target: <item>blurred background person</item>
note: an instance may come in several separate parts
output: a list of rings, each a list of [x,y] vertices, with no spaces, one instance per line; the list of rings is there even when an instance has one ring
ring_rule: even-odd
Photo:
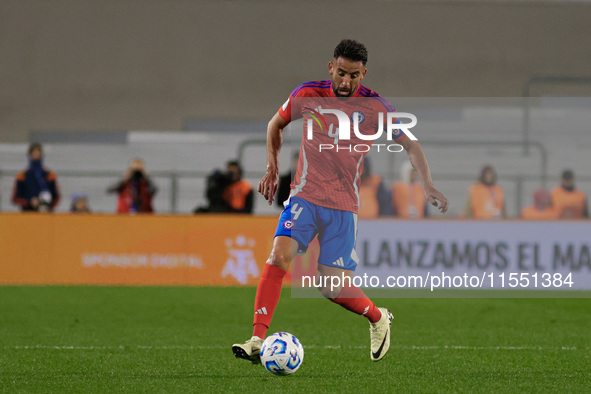
[[[226,170],[230,178],[230,182],[224,190],[222,196],[224,200],[229,207],[228,212],[233,213],[253,213],[254,198],[254,194],[252,186],[248,181],[242,179],[243,173],[243,169],[238,161],[229,161],[226,166]]]
[[[235,160],[231,160],[226,163],[226,168],[225,172],[218,169],[214,170],[207,178],[206,195],[208,202],[208,206],[200,206],[195,209],[193,213],[252,213],[254,204],[254,194],[252,186],[248,181],[242,179],[243,170],[239,162]]]
[[[276,205],[282,209],[284,208],[283,202],[289,198],[291,189],[290,187],[295,175],[299,158],[299,151],[293,154],[291,163],[290,170],[282,175],[279,179],[276,201],[275,200]]]
[[[558,213],[555,208],[553,208],[551,204],[550,193],[546,189],[542,188],[537,190],[533,193],[533,204],[526,207],[522,209],[521,214],[521,218],[528,220],[549,220],[558,219]]]
[[[372,173],[371,164],[370,159],[366,156],[363,163],[363,171],[361,175],[359,194],[360,198],[360,205],[358,215],[359,218],[369,219],[381,216],[391,215],[392,211],[390,207],[390,196],[383,183],[381,176]]]
[[[28,149],[28,158],[29,164],[28,168],[16,175],[12,193],[12,202],[16,205],[20,206],[21,211],[36,211],[53,212],[60,199],[60,193],[57,181],[57,175],[53,172],[43,167],[43,152],[42,145],[38,143],[32,143]]]
[[[567,169],[562,172],[560,185],[554,188],[551,193],[551,203],[558,213],[558,218],[587,218],[588,216],[587,199],[586,194],[575,187],[574,173],[571,169]]]
[[[486,165],[482,167],[478,182],[470,187],[468,191],[468,197],[464,213],[465,217],[477,219],[496,219],[505,217],[505,211],[504,192],[502,188],[496,184],[496,172],[491,165]]]
[[[146,173],[144,162],[142,159],[137,158],[132,160],[122,180],[107,189],[108,193],[118,193],[117,209],[117,213],[150,213],[154,212],[152,204],[153,197],[157,193],[157,189]]]
[[[428,206],[424,191],[416,170],[409,161],[405,161],[401,168],[401,180],[392,186],[392,205],[394,215],[400,218],[422,218],[428,215],[427,206]]]
[[[70,210],[71,213],[91,213],[88,203],[88,199],[87,195],[82,192],[78,191],[73,193],[71,197],[71,201]]]

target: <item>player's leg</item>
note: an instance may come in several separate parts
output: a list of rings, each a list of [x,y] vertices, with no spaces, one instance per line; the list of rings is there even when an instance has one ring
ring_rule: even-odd
[[[324,210],[320,215],[323,221],[323,230],[319,233],[320,253],[318,263],[318,274],[323,278],[319,281],[322,285],[319,289],[324,296],[333,302],[352,312],[365,317],[369,320],[370,326],[371,347],[370,358],[374,361],[381,360],[390,347],[390,329],[392,314],[385,308],[378,308],[365,294],[362,289],[352,283],[353,272],[357,265],[358,261],[355,245],[357,230],[357,215],[350,212],[334,210]]]
[[[274,240],[272,251],[267,261],[259,282],[255,299],[255,310],[253,326],[253,335],[264,339],[280,296],[284,277],[289,268],[291,261],[296,254],[298,249],[298,242],[291,238],[286,236],[277,236]]]
[[[296,254],[305,252],[307,246],[316,234],[311,218],[313,214],[307,206],[306,202],[294,197],[286,207],[280,217],[275,236],[271,253],[266,263],[260,278],[255,299],[255,306],[253,328],[253,334],[250,340],[243,344],[234,344],[232,348],[235,357],[247,359],[254,363],[260,362],[259,357],[260,348],[265,337],[281,293],[283,279],[290,265],[291,261]],[[294,226],[300,231],[291,231]]]
[[[234,344],[232,347],[234,357],[246,359],[254,363],[260,362],[259,353],[268,329],[276,306],[279,300],[281,292],[283,279],[288,269],[292,258],[296,255],[298,248],[297,242],[291,238],[286,236],[276,236],[274,240],[272,251],[266,263],[260,278],[255,299],[255,307],[253,327],[253,334],[251,339],[242,344]]]
[[[353,285],[352,281],[353,273],[351,270],[319,264],[318,267],[318,274],[323,280],[317,281],[323,285],[319,289],[323,296],[350,311],[365,317],[372,323],[378,322],[382,315],[379,309],[375,305],[365,294],[361,288]]]
[[[253,326],[253,336],[264,338],[269,327],[276,306],[280,296],[283,279],[290,266],[292,259],[299,253],[305,253],[307,246],[316,235],[316,227],[314,223],[314,206],[301,198],[291,197],[280,218],[275,235],[272,251],[268,259],[260,279],[255,300],[255,312]]]
[[[365,294],[362,289],[353,285],[352,280],[352,271],[320,264],[318,266],[318,275],[322,277],[321,282],[324,286],[319,289],[323,295],[331,301],[354,313],[364,316],[370,321],[370,357],[372,361],[377,361],[381,360],[389,349],[390,345],[390,328],[393,317],[388,308],[378,308]]]

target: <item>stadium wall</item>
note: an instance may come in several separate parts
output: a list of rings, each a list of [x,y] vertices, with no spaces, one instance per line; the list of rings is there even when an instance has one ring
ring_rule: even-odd
[[[277,218],[224,215],[184,216],[124,215],[18,214],[0,213],[0,285],[34,284],[117,285],[214,285],[227,286],[256,285],[272,246]],[[419,276],[424,278],[447,275],[462,277],[468,275],[486,283],[477,288],[501,289],[501,276],[507,289],[511,275],[520,279],[519,286],[527,279],[527,288],[541,290],[591,290],[591,244],[588,238],[591,228],[589,221],[553,222],[438,220],[409,221],[380,219],[360,221],[357,248],[359,259],[357,275],[381,278],[381,284],[385,284],[388,276]],[[315,276],[319,248],[316,241],[310,247],[307,254],[292,261],[292,272],[284,283],[299,283],[303,275]],[[560,275],[560,286],[556,283],[554,274]],[[572,285],[565,285],[567,276]]]
[[[336,43],[346,36],[365,42],[370,50],[369,72],[365,83],[387,97],[504,96],[521,96],[523,87],[529,77],[543,75],[587,75],[591,57],[587,40],[591,33],[591,5],[573,2],[401,1],[382,2],[332,1],[301,2],[241,1],[176,1],[156,0],[139,1],[3,0],[0,4],[0,77],[3,82],[0,92],[0,142],[26,142],[30,130],[182,130],[185,117],[268,120],[291,90],[304,81],[327,78],[326,64]]]
[[[276,225],[276,218],[265,217],[227,216],[177,216],[131,215],[11,214],[0,214],[0,284],[79,284],[142,285],[255,285],[272,246],[272,234]]]

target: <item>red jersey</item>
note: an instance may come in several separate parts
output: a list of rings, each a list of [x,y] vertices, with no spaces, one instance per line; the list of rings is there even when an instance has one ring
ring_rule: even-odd
[[[386,135],[387,124],[387,114],[397,111],[389,102],[370,89],[359,84],[355,93],[349,98],[337,98],[332,88],[332,80],[306,82],[293,91],[288,99],[279,110],[280,115],[287,123],[304,117],[303,133],[296,174],[291,187],[291,196],[298,196],[319,206],[358,213],[360,202],[359,191],[361,174],[363,170],[363,160],[374,144],[374,139],[358,137],[354,130],[356,124],[360,134],[364,136],[375,135],[380,126]],[[340,137],[339,128],[341,119],[330,110],[339,109],[350,121],[349,139]],[[402,130],[395,130],[392,134],[393,141],[388,141],[382,137],[378,142],[380,151],[386,151],[386,146],[401,141],[405,136]],[[397,119],[392,123],[398,123]]]

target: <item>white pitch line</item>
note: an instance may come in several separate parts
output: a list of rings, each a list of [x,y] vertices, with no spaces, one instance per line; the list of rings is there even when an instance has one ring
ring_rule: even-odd
[[[49,350],[124,350],[129,349],[152,350],[216,350],[230,348],[227,346],[200,345],[192,346],[174,346],[156,346],[142,345],[126,346],[122,345],[116,346],[72,346],[64,345],[60,346],[42,345],[5,345],[2,349],[9,350],[34,350],[38,349]],[[394,345],[390,348],[402,350],[507,350],[512,351],[517,350],[550,351],[586,351],[591,350],[591,347],[559,346],[554,347],[534,346],[469,346],[453,345],[431,346],[419,346],[415,345],[407,346],[396,346]],[[330,345],[318,346],[312,345],[303,347],[307,349],[365,349],[369,346],[352,346]]]

